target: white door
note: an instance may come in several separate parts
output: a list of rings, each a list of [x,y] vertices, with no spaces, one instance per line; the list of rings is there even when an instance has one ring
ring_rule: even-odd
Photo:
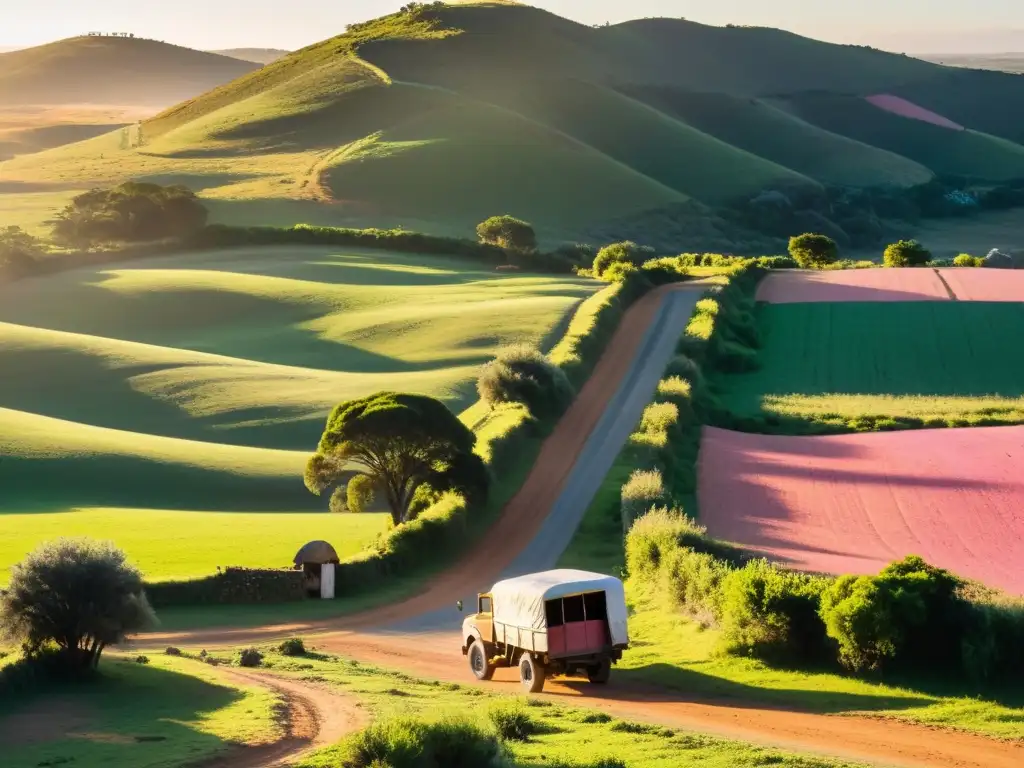
[[[321,570],[320,591],[322,599],[334,599],[335,595],[335,565],[329,563],[321,565]]]

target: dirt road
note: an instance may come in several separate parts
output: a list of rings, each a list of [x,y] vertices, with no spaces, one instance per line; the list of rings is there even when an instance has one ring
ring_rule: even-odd
[[[349,697],[340,695],[332,689],[306,682],[277,677],[270,674],[222,667],[213,667],[216,676],[225,682],[266,688],[281,696],[285,704],[283,723],[285,734],[283,738],[267,745],[234,747],[224,754],[198,764],[195,768],[276,768],[290,764],[312,750],[335,743],[348,734],[358,731],[369,722],[366,713]]]
[[[214,646],[256,642],[299,632],[320,647],[359,660],[425,677],[467,683],[472,682],[459,649],[458,628],[461,616],[452,607],[502,576],[551,566],[569,540],[612,461],[647,403],[684,327],[702,286],[671,286],[655,291],[630,308],[586,386],[545,444],[531,473],[483,542],[450,569],[426,584],[421,592],[408,600],[355,616],[314,623],[243,630],[220,630],[147,636],[138,645],[152,647],[164,644]],[[571,683],[552,682],[547,694],[575,705],[604,709],[620,716],[881,765],[936,768],[1016,768],[1024,764],[1024,746],[959,733],[864,717],[829,716],[765,707],[749,701],[688,700],[666,691],[617,681],[604,689]],[[495,688],[518,692],[507,671],[500,671]]]

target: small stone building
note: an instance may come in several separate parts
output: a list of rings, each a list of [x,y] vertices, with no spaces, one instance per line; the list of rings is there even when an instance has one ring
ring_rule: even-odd
[[[305,589],[311,597],[321,597],[321,581],[323,566],[329,564],[338,565],[339,559],[336,550],[327,542],[318,540],[309,542],[301,548],[295,556],[293,563],[295,569],[301,569],[303,573]],[[333,581],[331,591],[333,594]]]

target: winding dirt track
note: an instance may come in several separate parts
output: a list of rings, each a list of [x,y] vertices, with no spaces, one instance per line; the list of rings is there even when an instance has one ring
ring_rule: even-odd
[[[631,307],[587,384],[547,441],[525,484],[504,510],[486,540],[449,570],[427,583],[422,591],[408,600],[358,615],[325,621],[237,630],[217,630],[144,636],[137,646],[155,648],[168,644],[212,647],[268,640],[300,632],[324,649],[362,661],[428,678],[473,683],[460,652],[457,618],[445,632],[432,631],[425,625],[417,630],[389,631],[385,629],[449,606],[465,594],[468,585],[490,585],[531,544],[560,495],[581,452],[619,388],[626,381],[655,321],[668,322],[662,309],[672,291],[700,289],[693,286],[671,286],[654,292]],[[830,716],[770,707],[748,699],[701,699],[629,681],[623,674],[606,688],[554,681],[545,695],[574,705],[603,709],[621,716],[878,765],[938,768],[1018,768],[1024,764],[1024,745],[864,716]],[[507,670],[498,670],[497,690],[518,691]],[[686,322],[670,331],[680,336]],[[603,479],[594,473],[594,488]],[[243,768],[246,763],[230,764],[229,768]]]
[[[225,682],[266,688],[282,696],[286,709],[284,724],[287,732],[283,738],[266,745],[234,747],[225,754],[197,763],[194,768],[275,768],[289,764],[312,750],[335,743],[346,735],[357,731],[367,724],[369,718],[354,702],[328,688],[262,673],[216,667],[216,676]]]

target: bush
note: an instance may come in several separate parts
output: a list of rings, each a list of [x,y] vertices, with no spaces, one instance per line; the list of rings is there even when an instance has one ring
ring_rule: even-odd
[[[888,246],[885,250],[883,256],[884,265],[891,268],[924,266],[931,258],[931,253],[915,240],[902,240]]]
[[[481,243],[488,244],[515,251],[533,251],[537,249],[537,239],[533,227],[528,223],[510,216],[504,215],[489,218],[477,226],[476,232]]]
[[[279,647],[279,651],[282,655],[292,657],[298,657],[305,656],[306,652],[304,641],[300,638],[289,638],[281,643]]]
[[[835,262],[838,256],[838,247],[834,239],[821,234],[806,233],[801,235],[791,237],[789,243],[789,253],[801,268],[820,268]]]
[[[228,567],[222,571],[203,578],[163,582],[147,585],[146,591],[152,605],[156,608],[180,606],[274,603],[302,601],[306,596],[302,572],[291,569],[255,569]]]
[[[624,274],[630,274],[629,266],[638,269],[655,253],[652,248],[641,246],[631,241],[625,241],[606,246],[599,251],[593,261],[592,272],[595,277],[611,282],[620,282]],[[609,270],[618,265],[613,273],[608,274]]]
[[[503,768],[508,765],[508,752],[496,735],[485,731],[468,720],[451,719],[434,722],[405,718],[375,723],[347,740],[342,747],[342,764],[349,768],[493,768]]]
[[[828,650],[825,627],[818,613],[821,593],[829,583],[826,579],[813,577],[786,570],[764,560],[755,560],[728,574],[722,583],[721,621],[729,649],[765,659],[807,662],[825,657]]]
[[[621,487],[621,511],[623,534],[628,533],[635,521],[642,517],[655,506],[665,506],[667,499],[667,494],[661,472],[657,470],[638,470],[634,471],[627,482]]]
[[[238,660],[239,666],[243,667],[252,668],[261,666],[264,656],[258,649],[251,647],[240,651]]]
[[[478,379],[477,390],[482,400],[491,407],[508,403],[519,403],[526,406],[534,417],[542,420],[556,418],[570,405],[575,393],[565,373],[544,355],[526,344],[503,348],[493,361],[484,366]]]
[[[508,702],[492,706],[488,712],[488,718],[502,741],[528,742],[530,736],[537,734],[542,730],[538,723],[534,721],[524,705],[518,702]]]
[[[918,557],[912,556],[888,566],[877,576],[842,576],[823,592],[820,611],[829,636],[838,643],[840,662],[854,671],[902,668],[918,668],[939,665],[955,668],[961,667],[962,638],[966,625],[967,605],[957,593],[963,582],[947,572],[930,566]]]
[[[39,259],[42,253],[42,248],[38,239],[24,232],[20,227],[14,226],[0,228],[0,279],[16,280],[35,274],[39,269]]]
[[[963,253],[954,258],[953,263],[954,267],[967,267],[972,268],[979,267],[983,267],[985,262],[983,257],[975,257],[969,254]]]
[[[84,539],[62,539],[42,545],[11,569],[11,579],[6,591],[0,593],[0,636],[22,644],[30,658],[42,652],[53,643],[68,670],[95,669],[106,646],[123,642],[128,635],[152,625],[155,618],[144,593],[141,575],[135,568],[127,564],[125,554],[110,544]]]
[[[167,238],[188,238],[201,231],[206,225],[208,212],[192,191],[181,185],[166,186],[130,181],[109,189],[95,189],[77,196],[58,214],[53,224],[54,237],[58,242],[77,247],[90,247],[99,243],[156,241]]]
[[[176,657],[179,657],[183,655],[181,649],[172,646],[165,649],[165,655]]]
[[[371,477],[361,474],[356,474],[350,478],[345,487],[345,507],[350,513],[360,514],[369,510],[374,501],[376,494],[376,485]]]

